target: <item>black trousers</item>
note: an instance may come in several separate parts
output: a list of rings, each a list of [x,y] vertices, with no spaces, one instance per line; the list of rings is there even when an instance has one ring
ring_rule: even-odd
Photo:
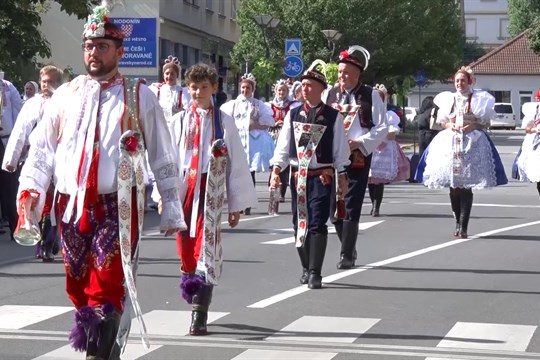
[[[17,194],[19,183],[18,179],[20,172],[20,167],[15,172],[11,173],[0,169],[0,204],[3,218],[8,221],[11,235],[13,235],[16,228],[18,219],[17,208]],[[0,163],[3,163],[5,148],[2,142],[0,140]]]
[[[307,177],[307,184],[306,188],[307,194],[307,206],[308,234],[319,234],[328,235],[328,229],[326,224],[330,215],[330,203],[332,184],[327,185],[323,185],[319,177],[317,176]],[[291,176],[290,184],[291,194],[291,207],[293,215],[293,225],[296,233],[298,224],[297,207],[297,201],[296,180],[295,176]]]
[[[366,190],[367,187],[372,155],[371,154],[365,158],[365,167],[361,169],[348,169],[347,174],[349,183],[347,193],[345,197],[346,216],[346,220],[349,220],[359,222],[360,217]],[[335,183],[336,179],[334,179],[334,183],[332,187],[333,193],[331,199],[331,207],[332,223],[338,221],[334,217],[336,208]]]

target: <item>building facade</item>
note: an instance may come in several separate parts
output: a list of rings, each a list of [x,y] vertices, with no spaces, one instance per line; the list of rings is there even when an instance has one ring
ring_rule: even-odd
[[[229,69],[230,62],[229,53],[240,37],[240,27],[236,21],[236,10],[239,0],[130,0],[125,2],[125,7],[116,6],[110,14],[110,18],[144,19],[151,28],[137,30],[150,35],[149,39],[141,37],[132,40],[140,41],[140,46],[126,47],[126,53],[149,45],[149,56],[153,57],[152,65],[136,66],[122,66],[121,71],[125,76],[144,77],[149,82],[158,81],[161,77],[161,70],[164,60],[170,55],[178,58],[184,71],[188,67],[198,62],[204,62],[215,65],[218,70],[226,92],[234,87]],[[42,17],[41,31],[51,46],[52,57],[46,60],[62,68],[70,67],[75,75],[85,73],[81,48],[81,35],[85,21],[68,15],[60,10],[60,6],[55,2],[51,2],[50,9]]]

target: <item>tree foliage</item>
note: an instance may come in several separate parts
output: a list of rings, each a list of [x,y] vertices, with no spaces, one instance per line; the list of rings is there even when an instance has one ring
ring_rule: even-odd
[[[372,55],[369,67],[363,75],[363,80],[368,83],[383,82],[390,88],[404,86],[404,78],[412,75],[419,70],[425,71],[431,79],[446,79],[456,68],[462,59],[464,39],[460,21],[460,13],[456,2],[445,0],[394,0],[391,6],[386,2],[378,0],[358,0],[338,1],[316,0],[307,1],[301,0],[276,1],[271,0],[241,0],[237,15],[242,31],[241,39],[234,47],[232,57],[238,64],[247,61],[253,62],[266,57],[263,33],[254,20],[255,15],[269,14],[280,19],[279,26],[273,30],[265,29],[270,49],[270,59],[279,65],[284,59],[284,42],[286,38],[300,38],[302,42],[302,55],[306,68],[316,57],[328,61],[331,52],[321,30],[326,29],[335,29],[342,33],[342,37],[336,45],[335,60],[340,50],[354,44],[361,45],[368,49]]]
[[[0,9],[0,69],[6,73],[6,78],[14,82],[20,90],[24,82],[28,80],[28,74],[35,74],[39,64],[36,57],[48,58],[50,54],[49,44],[39,29],[41,22],[41,12],[46,10],[52,0],[3,0]],[[92,5],[100,2],[100,0],[54,0],[60,4],[62,10],[70,14],[83,18],[87,16]]]
[[[508,0],[508,6],[509,24],[508,29],[509,35],[513,37],[530,28],[538,17],[540,16],[540,1],[536,0]]]

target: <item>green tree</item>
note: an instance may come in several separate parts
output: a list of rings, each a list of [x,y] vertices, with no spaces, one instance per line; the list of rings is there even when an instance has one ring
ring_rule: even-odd
[[[473,42],[465,42],[464,46],[463,59],[463,63],[465,64],[469,64],[477,60],[481,57],[487,53],[486,49],[480,44],[475,41]]]
[[[536,0],[508,0],[508,8],[509,22],[508,31],[510,36],[514,37],[532,26],[535,21],[540,15],[540,1]]]
[[[47,58],[51,56],[49,44],[38,29],[41,24],[41,12],[46,11],[52,0],[4,0],[0,9],[0,69],[6,73],[6,78],[14,82],[20,90],[24,81],[28,79],[28,74],[35,74],[39,65],[37,57]],[[99,4],[101,0],[54,0],[60,4],[62,10],[69,14],[73,14],[82,19],[90,13],[91,5]]]
[[[335,29],[343,34],[336,48],[336,57],[340,50],[354,44],[362,45],[369,50],[372,56],[369,67],[363,75],[363,80],[369,83],[382,82],[391,88],[405,85],[404,78],[412,75],[419,70],[424,70],[431,79],[446,79],[456,68],[462,59],[464,39],[460,21],[460,13],[456,2],[445,0],[394,0],[391,6],[381,0],[349,0],[338,1],[316,0],[307,1],[300,0],[277,1],[273,0],[241,0],[237,15],[242,31],[240,40],[233,49],[232,58],[238,63],[243,63],[247,59],[254,61],[266,57],[262,30],[257,25],[253,19],[255,15],[270,14],[280,19],[279,27],[270,32],[266,29],[270,52],[270,60],[280,65],[284,57],[284,39],[289,38],[300,38],[302,42],[302,56],[306,67],[316,58],[327,60],[330,54],[326,40],[320,31],[324,29]],[[362,14],[356,17],[350,14]]]

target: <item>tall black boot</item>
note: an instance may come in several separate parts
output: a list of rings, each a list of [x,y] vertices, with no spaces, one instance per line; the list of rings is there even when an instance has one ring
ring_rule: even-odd
[[[193,303],[192,318],[190,328],[190,335],[195,336],[208,334],[207,329],[208,310],[211,302],[213,290],[213,285],[205,284],[193,297]]]
[[[340,242],[342,241],[343,235],[343,224],[344,220],[338,219],[340,220],[336,220],[336,221],[334,224],[336,232],[337,235]]]
[[[459,236],[461,229],[460,219],[461,215],[461,189],[457,188],[450,188],[450,198],[451,206],[455,221],[456,221],[456,227],[454,232],[454,236],[457,237]]]
[[[540,182],[537,182],[537,190],[540,196]]]
[[[322,287],[322,278],[321,273],[326,250],[327,244],[327,234],[310,234],[309,255],[309,272],[308,287],[311,289],[318,289]]]
[[[41,251],[41,257],[43,262],[54,262],[53,248],[55,239],[51,235],[51,223],[50,216],[45,216],[41,222],[41,239],[42,237],[41,244],[42,242]]]
[[[356,244],[358,233],[358,222],[350,220],[344,220],[343,223],[343,238],[341,244],[340,260],[337,264],[337,269],[350,269],[355,266],[356,254]]]
[[[297,247],[297,251],[300,258],[300,260],[302,268],[302,274],[300,279],[300,283],[302,284],[306,284],[308,283],[309,273],[309,251],[310,235],[308,234],[306,238],[302,247]]]
[[[368,184],[368,186],[369,196],[372,204],[372,208],[370,212],[370,215],[373,215],[374,210],[375,196],[375,184]]]
[[[379,217],[380,215],[380,207],[382,202],[384,191],[384,184],[376,184],[374,190],[374,194],[373,209],[372,216],[375,217]]]
[[[120,360],[120,348],[116,340],[120,323],[121,315],[114,310],[111,311],[103,310],[107,307],[113,308],[110,304],[96,309],[96,313],[100,313],[97,315],[102,318],[97,328],[94,333],[89,333],[88,340],[88,346],[86,354],[86,360]]]
[[[472,208],[473,202],[473,195],[472,190],[468,189],[464,189],[462,192],[461,201],[461,213],[460,219],[461,227],[459,235],[459,238],[464,239],[468,238],[468,225]]]

